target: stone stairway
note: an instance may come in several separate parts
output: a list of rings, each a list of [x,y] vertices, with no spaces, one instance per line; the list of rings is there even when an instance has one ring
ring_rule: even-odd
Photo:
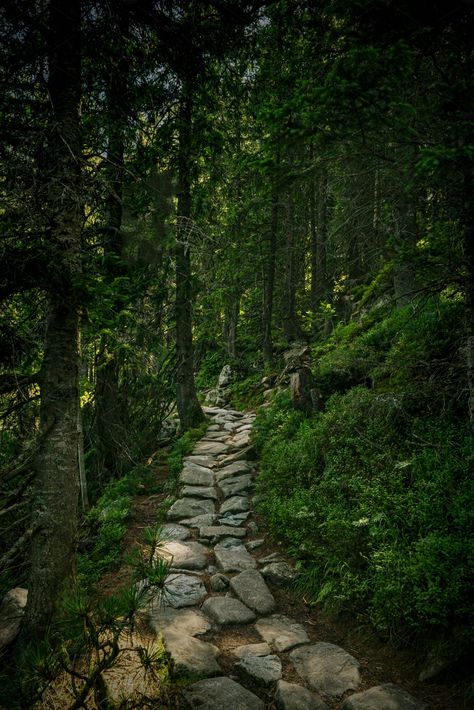
[[[168,522],[163,529],[165,541],[161,552],[172,564],[165,604],[157,602],[150,607],[149,620],[155,632],[161,634],[174,662],[175,672],[198,680],[185,687],[185,700],[189,707],[204,710],[257,710],[276,707],[282,710],[322,710],[329,707],[347,710],[421,710],[426,707],[398,686],[388,683],[357,693],[363,681],[359,662],[342,648],[330,643],[312,641],[305,625],[279,612],[274,593],[294,577],[293,568],[277,553],[259,557],[259,550],[265,541],[252,517],[252,491],[257,466],[248,459],[250,432],[255,415],[227,409],[205,408],[211,422],[206,433],[186,459],[180,477],[181,495],[168,511]]]

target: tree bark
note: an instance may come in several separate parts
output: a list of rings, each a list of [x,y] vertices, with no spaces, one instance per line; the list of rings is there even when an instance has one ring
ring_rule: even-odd
[[[263,315],[262,319],[263,335],[263,360],[266,365],[271,365],[273,358],[273,348],[272,327],[275,277],[276,255],[278,223],[279,219],[279,208],[277,190],[274,188],[272,199],[271,218],[270,227],[268,237],[267,253],[265,256],[263,302]]]
[[[327,276],[326,253],[327,229],[327,174],[324,170],[311,186],[310,198],[311,232],[311,306],[313,314],[313,334],[317,333],[319,329],[318,319],[315,317],[320,307],[320,303],[325,300],[327,293]]]
[[[189,222],[191,215],[191,180],[192,140],[192,88],[190,80],[184,82],[180,105],[179,126],[178,170],[179,189],[177,211],[178,224],[177,229],[176,262],[176,298],[175,305],[177,356],[177,405],[182,431],[198,425],[205,418],[197,397],[194,379],[194,355],[192,329],[192,299],[190,246],[188,242]]]
[[[76,536],[79,481],[78,463],[79,347],[80,307],[77,284],[80,273],[80,246],[82,213],[80,201],[80,161],[81,149],[80,126],[81,71],[80,58],[80,0],[71,0],[65,4],[60,0],[51,0],[49,7],[49,93],[51,105],[49,153],[50,167],[48,176],[49,250],[51,256],[49,308],[43,360],[40,376],[41,397],[40,424],[44,439],[36,460],[36,495],[33,512],[33,529],[28,601],[21,636],[23,640],[38,639],[44,635],[62,588],[72,571]]]

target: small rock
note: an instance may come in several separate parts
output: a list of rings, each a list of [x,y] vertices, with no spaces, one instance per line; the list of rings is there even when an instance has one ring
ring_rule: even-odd
[[[207,566],[206,548],[197,542],[170,541],[162,546],[158,552],[160,556],[169,561],[175,569],[201,570]]]
[[[264,567],[261,572],[266,581],[277,586],[284,586],[293,581],[296,575],[291,566],[285,562],[272,562]]]
[[[260,573],[256,570],[246,570],[231,579],[230,584],[231,588],[237,597],[247,606],[260,615],[265,615],[270,613],[274,610],[276,603],[274,598],[264,581]]]
[[[212,590],[217,592],[226,590],[229,586],[229,579],[225,575],[220,573],[215,573],[210,578],[210,586]]]
[[[250,514],[248,510],[247,512],[234,514],[230,513],[225,514],[223,517],[219,518],[218,522],[223,525],[228,525],[237,527],[242,525],[246,521]]]
[[[211,625],[207,617],[198,610],[185,608],[181,609],[160,606],[150,610],[149,615],[150,624],[156,634],[171,632],[176,632],[192,636],[204,634],[211,629]]]
[[[244,512],[248,511],[250,506],[249,501],[247,496],[233,496],[222,503],[220,509],[220,514],[222,515],[228,512],[236,513],[240,512]]]
[[[189,538],[191,533],[188,528],[176,523],[174,524],[167,524],[162,526],[160,533],[162,539],[167,540],[179,540],[183,541]]]
[[[200,528],[203,526],[211,526],[217,520],[217,516],[214,514],[202,514],[194,517],[180,520],[180,525],[189,527]]]
[[[227,677],[219,677],[206,680],[203,680],[189,686],[184,693],[187,702],[191,708],[199,708],[199,710],[222,710],[222,708],[228,708],[232,710],[264,710],[264,703],[255,695],[234,681]]]
[[[310,640],[303,626],[291,619],[283,615],[276,614],[268,618],[258,620],[256,624],[256,629],[259,634],[266,642],[275,647],[278,652],[288,651],[296,646],[308,643]]]
[[[206,614],[216,623],[223,626],[239,624],[245,624],[250,623],[256,619],[255,614],[242,603],[239,600],[227,597],[211,597],[206,600],[202,606],[202,611]]]
[[[180,498],[174,503],[168,511],[167,516],[167,520],[180,520],[206,514],[215,514],[215,503],[211,500],[188,498]]]
[[[344,702],[341,710],[426,710],[428,706],[420,702],[403,689],[394,684],[388,683],[373,687],[364,692],[357,693],[348,697]]]
[[[253,550],[258,548],[264,544],[265,540],[264,538],[255,540],[246,543],[246,546],[248,550]]]
[[[247,527],[248,533],[250,535],[254,535],[258,533],[259,531],[258,525],[254,521],[250,521]]]
[[[281,553],[275,552],[268,555],[264,557],[260,558],[259,559],[259,564],[263,564],[264,565],[269,563],[278,561],[282,561]]]
[[[214,551],[219,568],[224,572],[241,572],[250,569],[256,569],[256,562],[243,545],[233,546],[229,548],[226,547],[221,544],[215,546]]]
[[[234,665],[234,668],[246,679],[259,685],[268,686],[281,678],[282,672],[282,667],[280,659],[275,655],[269,655],[265,656],[246,656]]]
[[[241,538],[245,537],[246,533],[246,528],[227,526],[206,526],[201,528],[200,529],[200,536],[206,538],[210,538],[214,540],[227,536],[231,536]]]
[[[232,653],[239,658],[244,658],[248,656],[266,656],[271,654],[271,650],[269,645],[265,642],[263,643],[249,644],[243,645],[233,649]]]
[[[220,539],[218,544],[225,548],[240,546],[242,545],[242,540],[239,538],[229,537],[225,537]]]
[[[285,680],[278,680],[275,698],[278,710],[329,710],[327,705],[317,696],[302,686],[284,681]]]
[[[359,662],[340,647],[329,643],[321,642],[310,646],[304,646],[296,649],[290,653],[290,659],[299,675],[315,690],[331,697],[339,697],[349,690],[356,690],[360,683]]]

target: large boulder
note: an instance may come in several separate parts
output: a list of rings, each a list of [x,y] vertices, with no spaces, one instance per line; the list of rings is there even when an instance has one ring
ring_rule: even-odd
[[[11,590],[4,596],[0,605],[0,651],[11,643],[16,637],[19,631],[27,600],[28,593],[26,589],[18,587]]]
[[[223,388],[229,386],[231,383],[233,374],[231,366],[228,364],[222,368],[218,380],[218,388]]]

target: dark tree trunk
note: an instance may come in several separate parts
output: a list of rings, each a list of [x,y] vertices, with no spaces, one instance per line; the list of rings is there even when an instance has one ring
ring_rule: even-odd
[[[77,282],[80,272],[81,207],[80,200],[80,170],[81,150],[80,127],[80,0],[51,0],[49,10],[49,92],[51,107],[47,209],[49,214],[49,248],[51,257],[49,309],[43,362],[40,375],[41,397],[40,423],[44,438],[36,463],[36,495],[33,512],[33,529],[28,602],[22,630],[22,640],[37,639],[43,636],[53,613],[61,589],[72,571],[76,536],[79,477],[78,458],[79,348],[80,307],[77,294]]]
[[[262,322],[263,332],[263,360],[266,365],[271,365],[273,358],[273,347],[272,328],[275,274],[276,259],[277,237],[279,214],[278,196],[275,189],[272,199],[271,219],[267,247],[267,253],[265,254],[264,275],[263,306]]]
[[[227,353],[234,362],[237,358],[237,349],[236,344],[238,319],[240,307],[240,294],[238,289],[234,286],[229,295],[229,301],[226,307],[225,318],[225,336]]]
[[[123,214],[123,190],[124,138],[127,109],[127,85],[128,61],[123,50],[122,43],[128,34],[128,16],[126,7],[119,3],[116,15],[113,19],[113,27],[117,39],[114,53],[110,58],[111,64],[109,76],[108,99],[108,144],[105,177],[107,192],[105,207],[104,246],[104,277],[110,285],[114,279],[124,275],[122,222]],[[97,364],[96,399],[96,426],[99,455],[99,475],[104,469],[107,473],[107,478],[120,477],[124,471],[126,458],[125,454],[127,428],[125,422],[125,407],[120,386],[120,367],[114,347],[107,337],[103,335]],[[118,292],[114,299],[112,317],[122,309],[123,302]]]
[[[186,430],[197,425],[205,419],[196,394],[194,378],[194,359],[192,329],[192,293],[190,247],[188,242],[189,222],[191,215],[191,181],[192,139],[192,91],[191,82],[185,80],[180,107],[178,171],[179,189],[177,211],[178,224],[177,231],[176,262],[176,309],[177,375],[177,406],[182,430]]]
[[[316,333],[318,329],[318,320],[315,316],[320,308],[320,303],[324,301],[327,295],[327,276],[326,253],[327,229],[327,174],[324,172],[312,183],[310,197],[311,229],[311,306],[313,314],[313,332]]]
[[[283,327],[286,340],[290,342],[301,339],[303,335],[296,312],[296,297],[297,285],[295,252],[297,243],[296,234],[296,220],[294,198],[290,193],[288,200],[288,223],[286,229],[286,251],[285,258],[286,262],[285,281],[283,312]]]

